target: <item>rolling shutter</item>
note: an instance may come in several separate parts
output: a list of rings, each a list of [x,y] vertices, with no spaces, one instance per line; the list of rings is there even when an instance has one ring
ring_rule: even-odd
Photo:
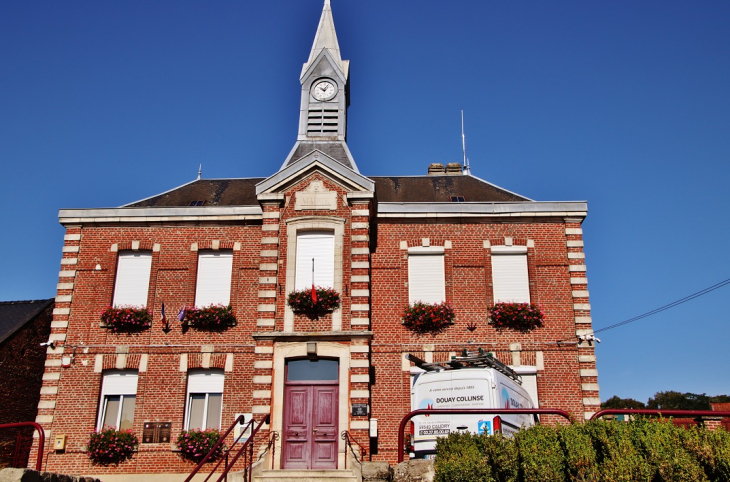
[[[123,252],[118,254],[118,261],[113,301],[113,306],[146,306],[148,296],[152,257],[151,253],[127,252]]]
[[[300,290],[312,287],[312,263],[314,258],[314,282],[315,286],[330,288],[334,287],[334,233],[325,231],[307,231],[297,235],[296,258],[296,270],[295,289]]]
[[[530,302],[529,282],[528,273],[526,247],[502,247],[496,246],[492,248],[492,270],[494,302]]]
[[[417,301],[421,301],[425,303],[439,303],[445,301],[444,254],[417,254],[409,252],[408,264],[409,274],[409,302],[413,303]]]
[[[222,393],[224,386],[224,373],[219,370],[190,370],[188,377],[188,394],[195,393]]]
[[[224,306],[230,304],[230,297],[233,253],[229,251],[200,251],[198,259],[198,269],[195,302],[197,307],[202,307],[219,304]]]
[[[137,390],[138,376],[137,371],[115,371],[105,373],[103,377],[102,388],[102,397],[105,395],[136,395]]]

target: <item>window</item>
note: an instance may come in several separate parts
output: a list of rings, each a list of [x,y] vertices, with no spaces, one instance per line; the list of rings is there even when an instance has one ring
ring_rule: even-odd
[[[188,376],[186,416],[185,426],[187,430],[198,429],[202,430],[209,429],[220,429],[222,406],[222,398],[224,382],[224,374],[222,370],[191,370]]]
[[[494,302],[530,302],[529,283],[527,261],[527,248],[524,246],[493,246],[491,249],[493,288]]]
[[[419,301],[426,303],[439,303],[445,301],[444,256],[444,247],[415,247],[408,250],[408,268],[409,302],[412,303]]]
[[[330,231],[305,231],[297,234],[296,259],[296,267],[295,290],[311,288],[312,284],[322,287],[334,288],[334,233]]]
[[[148,296],[152,257],[151,253],[145,252],[121,252],[118,256],[118,260],[116,278],[113,300],[113,306],[122,306],[126,305],[135,306],[146,306]]]
[[[198,258],[198,266],[196,290],[195,303],[197,307],[203,307],[216,304],[227,305],[230,303],[230,298],[233,254],[231,251],[200,251]]]
[[[97,428],[111,427],[117,429],[131,429],[134,416],[136,397],[138,374],[136,371],[109,371],[104,373],[102,381],[102,385],[99,414],[97,422]]]

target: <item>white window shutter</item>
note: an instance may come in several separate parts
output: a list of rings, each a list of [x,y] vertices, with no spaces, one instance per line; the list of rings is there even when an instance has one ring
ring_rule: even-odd
[[[492,262],[492,270],[494,302],[530,302],[529,281],[528,275],[527,258],[526,254],[522,253],[505,253],[493,254],[491,258]]]
[[[148,296],[152,257],[151,253],[139,252],[123,252],[118,254],[118,261],[113,301],[113,306],[146,306]]]
[[[325,231],[306,231],[297,235],[296,258],[296,268],[295,289],[299,290],[311,288],[313,279],[312,274],[312,263],[314,258],[314,285],[321,287],[330,288],[334,287],[334,233]]]
[[[217,370],[191,370],[188,376],[188,394],[193,393],[223,393],[224,383],[224,372]]]
[[[443,254],[409,254],[408,262],[409,270],[409,302],[413,303],[417,301],[421,301],[425,303],[439,303],[445,301],[445,289],[444,258]]]
[[[114,372],[104,373],[102,385],[102,397],[105,395],[136,395],[137,390],[138,376],[137,371],[118,371]]]
[[[203,307],[211,305],[228,305],[230,301],[233,253],[229,251],[200,251],[198,258],[198,266],[196,290],[195,303],[197,307]]]

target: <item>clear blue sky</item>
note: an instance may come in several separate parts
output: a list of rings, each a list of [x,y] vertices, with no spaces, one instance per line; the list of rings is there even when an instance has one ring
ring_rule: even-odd
[[[584,227],[594,329],[599,329],[642,313],[730,277],[730,2],[724,1],[539,1],[331,0],[343,58],[352,60],[349,146],[364,175],[424,174],[430,162],[457,162],[461,159],[460,110],[465,110],[468,155],[475,175],[536,200],[588,200],[589,214]],[[193,180],[202,162],[204,178],[268,176],[280,166],[296,139],[300,90],[298,78],[315,33],[323,0],[285,0],[264,2],[132,1],[0,2],[0,199],[2,207],[0,301],[54,297],[64,232],[57,222],[58,208],[119,206]],[[598,364],[602,399],[616,395],[644,400],[658,391],[674,390],[713,394],[730,393],[729,286],[660,314],[599,335]]]

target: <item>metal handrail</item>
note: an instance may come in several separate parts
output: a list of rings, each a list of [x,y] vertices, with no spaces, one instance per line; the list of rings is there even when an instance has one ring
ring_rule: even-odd
[[[276,431],[270,431],[269,438],[267,445],[261,452],[257,460],[260,461],[269,450],[271,450],[272,458],[271,457],[272,465],[272,470],[274,465],[275,451],[276,447],[275,443],[279,438],[279,433]]]
[[[414,417],[420,415],[458,415],[481,414],[510,415],[516,414],[549,415],[558,415],[563,417],[572,423],[575,419],[566,411],[558,409],[500,409],[478,408],[476,409],[421,409],[413,411],[404,416],[399,425],[398,438],[398,463],[403,462],[405,449],[404,444],[404,432],[406,424]]]
[[[39,432],[39,444],[37,457],[36,464],[36,470],[40,472],[42,469],[42,465],[43,455],[45,444],[45,434],[44,430],[38,423],[34,422],[19,422],[15,423],[5,424],[0,424],[0,429],[26,427],[32,427]]]
[[[365,457],[366,453],[365,449],[360,445],[354,437],[346,430],[341,433],[341,437],[345,442],[347,448],[348,446],[356,461],[361,465],[363,464],[358,458],[356,453],[353,448],[352,443],[353,442],[359,447],[360,451],[362,457]],[[347,469],[347,457],[345,457],[345,469]]]
[[[203,466],[206,461],[210,459],[217,450],[224,442],[225,438],[231,433],[237,424],[242,424],[245,420],[244,415],[239,415],[234,421],[227,431],[220,437],[218,441],[195,468],[193,470],[190,475],[186,478],[184,482],[189,482],[197,473]],[[253,419],[247,424],[250,425],[253,421]]]
[[[653,409],[605,409],[594,413],[589,420],[594,420],[606,415],[653,415],[675,417],[730,417],[730,411],[695,410]]]
[[[244,468],[247,472],[247,477],[244,479],[251,482],[252,478],[253,452],[253,440],[263,424],[269,424],[270,420],[270,416],[268,413],[263,420],[252,430],[251,434],[230,462],[231,463],[227,463],[217,482],[221,482],[228,474],[242,454],[248,449],[249,462]]]

